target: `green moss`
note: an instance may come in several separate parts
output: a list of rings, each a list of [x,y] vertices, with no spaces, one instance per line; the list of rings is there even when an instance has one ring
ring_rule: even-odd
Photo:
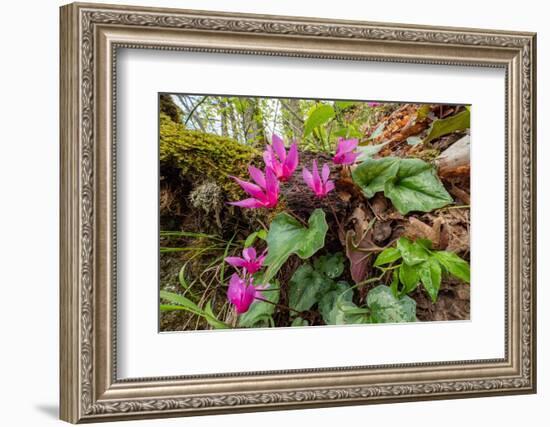
[[[166,114],[170,119],[176,123],[182,123],[183,117],[183,113],[179,107],[175,103],[170,95],[166,94],[161,94],[160,97],[159,104],[160,112]]]
[[[175,123],[167,114],[160,112],[160,164],[179,169],[185,178],[195,184],[209,180],[215,182],[223,189],[228,200],[236,200],[242,197],[243,193],[229,175],[243,177],[247,176],[247,167],[251,160],[259,154],[255,149],[237,142],[233,139],[186,129],[182,124]]]

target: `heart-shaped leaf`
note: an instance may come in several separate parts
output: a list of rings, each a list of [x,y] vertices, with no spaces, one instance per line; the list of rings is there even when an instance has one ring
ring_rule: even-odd
[[[385,196],[389,198],[398,211],[402,214],[406,214],[411,211],[420,211],[427,212],[447,205],[454,201],[436,175],[434,167],[420,159],[403,159],[392,157],[386,157],[381,159],[367,159],[353,170],[352,175],[353,180],[361,189],[367,198],[372,198],[376,192],[384,191]]]
[[[319,308],[324,321],[328,325],[359,324],[369,323],[368,309],[357,307],[352,301],[353,295],[347,282],[339,282],[334,285],[333,289],[326,293],[321,299],[319,303]]]
[[[319,272],[323,274],[332,279],[338,278],[342,274],[344,270],[344,255],[340,252],[332,254],[322,256],[314,260],[314,268]]]
[[[341,302],[352,302],[353,293],[349,291],[349,286],[347,282],[343,281],[339,281],[332,286],[330,290],[323,295],[319,302],[319,310],[326,324],[334,324],[334,319],[330,316],[336,302],[337,298],[341,297]]]
[[[328,229],[324,211],[320,209],[316,209],[311,215],[308,222],[308,227],[304,227],[298,220],[286,213],[280,213],[273,220],[266,238],[268,249],[268,254],[263,264],[268,266],[262,278],[263,283],[269,282],[275,275],[286,261],[292,254],[296,254],[303,259],[307,259],[324,246],[325,236]]]
[[[290,280],[289,297],[289,305],[293,310],[300,311],[308,310],[318,301],[322,294],[328,291],[331,287],[332,281],[325,276],[314,269],[308,264],[304,264],[297,269]]]
[[[416,302],[411,298],[405,295],[399,298],[395,297],[389,286],[379,285],[370,291],[367,296],[367,305],[371,311],[370,318],[373,323],[391,323],[412,322],[416,321]]]
[[[352,177],[354,181],[361,189],[365,195],[369,198],[373,197],[375,193],[379,192],[384,190],[386,182],[390,179],[396,176],[399,168],[400,159],[393,157],[387,157],[380,159],[376,159],[368,158],[354,169],[352,173]]]
[[[384,194],[390,199],[397,210],[403,215],[413,211],[417,211],[428,212],[447,205],[454,202],[437,176],[433,167],[427,163],[419,159],[400,159],[397,175],[387,181],[384,186]]]

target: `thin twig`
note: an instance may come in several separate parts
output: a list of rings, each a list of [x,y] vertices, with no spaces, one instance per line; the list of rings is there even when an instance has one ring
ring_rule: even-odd
[[[200,105],[206,101],[207,97],[205,95],[200,101],[196,103],[189,113],[187,118],[184,123],[184,125],[187,125],[188,122],[196,110]]]

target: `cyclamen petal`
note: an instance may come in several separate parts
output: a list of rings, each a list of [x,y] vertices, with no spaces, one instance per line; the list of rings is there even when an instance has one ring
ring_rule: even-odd
[[[328,164],[325,163],[322,168],[322,178],[323,182],[326,182],[328,179],[330,175],[330,169],[328,165]]]
[[[314,189],[317,194],[318,194],[322,192],[322,185],[321,178],[319,174],[317,162],[316,160],[313,160],[313,165],[312,170]]]
[[[270,169],[274,171],[276,177],[283,176],[283,169],[281,163],[277,160],[272,148],[269,144],[263,154],[263,158],[266,165],[266,169]]]
[[[333,159],[334,164],[339,164],[346,165],[354,163],[355,159],[357,158],[358,154],[353,151],[358,145],[358,139],[352,139],[346,140],[342,138],[339,138],[338,141],[336,153]]]
[[[249,171],[250,174],[253,179],[258,185],[240,179],[235,177],[231,177],[237,182],[242,189],[253,197],[245,200],[228,203],[231,205],[247,208],[272,208],[276,206],[278,202],[279,190],[279,184],[277,179],[273,170],[267,168],[265,176],[259,169],[250,166]]]
[[[263,158],[266,165],[266,169],[271,169],[274,173],[277,179],[281,181],[288,181],[294,172],[298,164],[298,152],[296,143],[292,144],[287,154],[283,140],[278,135],[274,134],[272,136],[272,145],[267,145],[263,154]]]
[[[225,263],[226,262],[232,266],[238,268],[243,268],[246,264],[246,260],[242,259],[244,258],[236,257],[226,257],[225,259]]]
[[[297,143],[295,142],[290,146],[287,158],[285,163],[287,168],[287,173],[288,171],[291,175],[293,173],[296,168],[298,164],[298,152]]]
[[[331,191],[335,188],[334,182],[329,179],[330,173],[330,168],[327,163],[323,165],[321,174],[322,176],[319,175],[318,166],[316,160],[313,160],[313,167],[311,173],[307,168],[303,168],[302,174],[304,181],[309,188],[314,192],[316,196],[320,198],[324,197]]]
[[[237,313],[240,314],[247,312],[250,306],[254,301],[256,294],[256,289],[251,282],[248,282],[242,279],[235,273],[231,277],[227,293],[228,300],[234,305]]]
[[[286,152],[283,140],[277,135],[273,133],[272,138],[272,145],[281,163],[284,163],[286,158]]]
[[[267,249],[263,252],[261,256],[257,257],[257,253],[254,247],[250,247],[243,250],[243,257],[226,257],[225,261],[234,267],[244,268],[248,274],[254,274],[262,268],[263,263],[266,256]]]
[[[258,200],[253,198],[249,198],[240,201],[234,202],[229,202],[230,205],[232,205],[245,208],[261,208],[265,205]]]
[[[232,177],[239,185],[243,190],[252,196],[257,199],[261,199],[265,197],[265,195],[261,188],[258,186],[249,182],[241,180],[241,179],[234,177]]]
[[[248,170],[251,177],[259,186],[265,189],[266,187],[265,177],[262,171],[259,169],[253,166],[249,166]]]
[[[308,186],[309,187],[313,189],[315,187],[313,183],[313,177],[310,171],[305,167],[304,167],[302,172],[302,176],[304,181]]]
[[[358,139],[349,139],[339,138],[338,141],[338,151],[344,152],[348,152],[353,150],[357,147],[359,142]]]
[[[262,266],[265,259],[267,256],[267,247],[257,259],[257,262]]]
[[[351,153],[347,153],[343,154],[342,159],[342,164],[353,164],[356,160],[360,153],[357,153],[353,152]]]
[[[267,207],[275,207],[277,203],[278,199],[279,191],[279,183],[277,178],[274,173],[271,169],[266,169],[266,185],[267,203]]]
[[[252,260],[256,258],[256,251],[254,247],[248,247],[250,248],[245,248],[243,251],[243,258],[248,261]]]

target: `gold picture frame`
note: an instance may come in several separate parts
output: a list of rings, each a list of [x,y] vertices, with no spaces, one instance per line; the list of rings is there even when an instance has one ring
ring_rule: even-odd
[[[61,7],[61,78],[60,85],[61,185],[60,348],[61,418],[72,423],[207,414],[470,397],[536,392],[536,208],[535,155],[536,35],[531,33],[315,19],[77,3]],[[500,67],[506,71],[506,131],[506,212],[505,355],[504,359],[286,371],[165,378],[117,380],[116,351],[116,243],[114,198],[116,193],[114,144],[116,120],[115,68],[117,48],[129,48],[292,56],[326,59],[369,60],[410,63]]]

